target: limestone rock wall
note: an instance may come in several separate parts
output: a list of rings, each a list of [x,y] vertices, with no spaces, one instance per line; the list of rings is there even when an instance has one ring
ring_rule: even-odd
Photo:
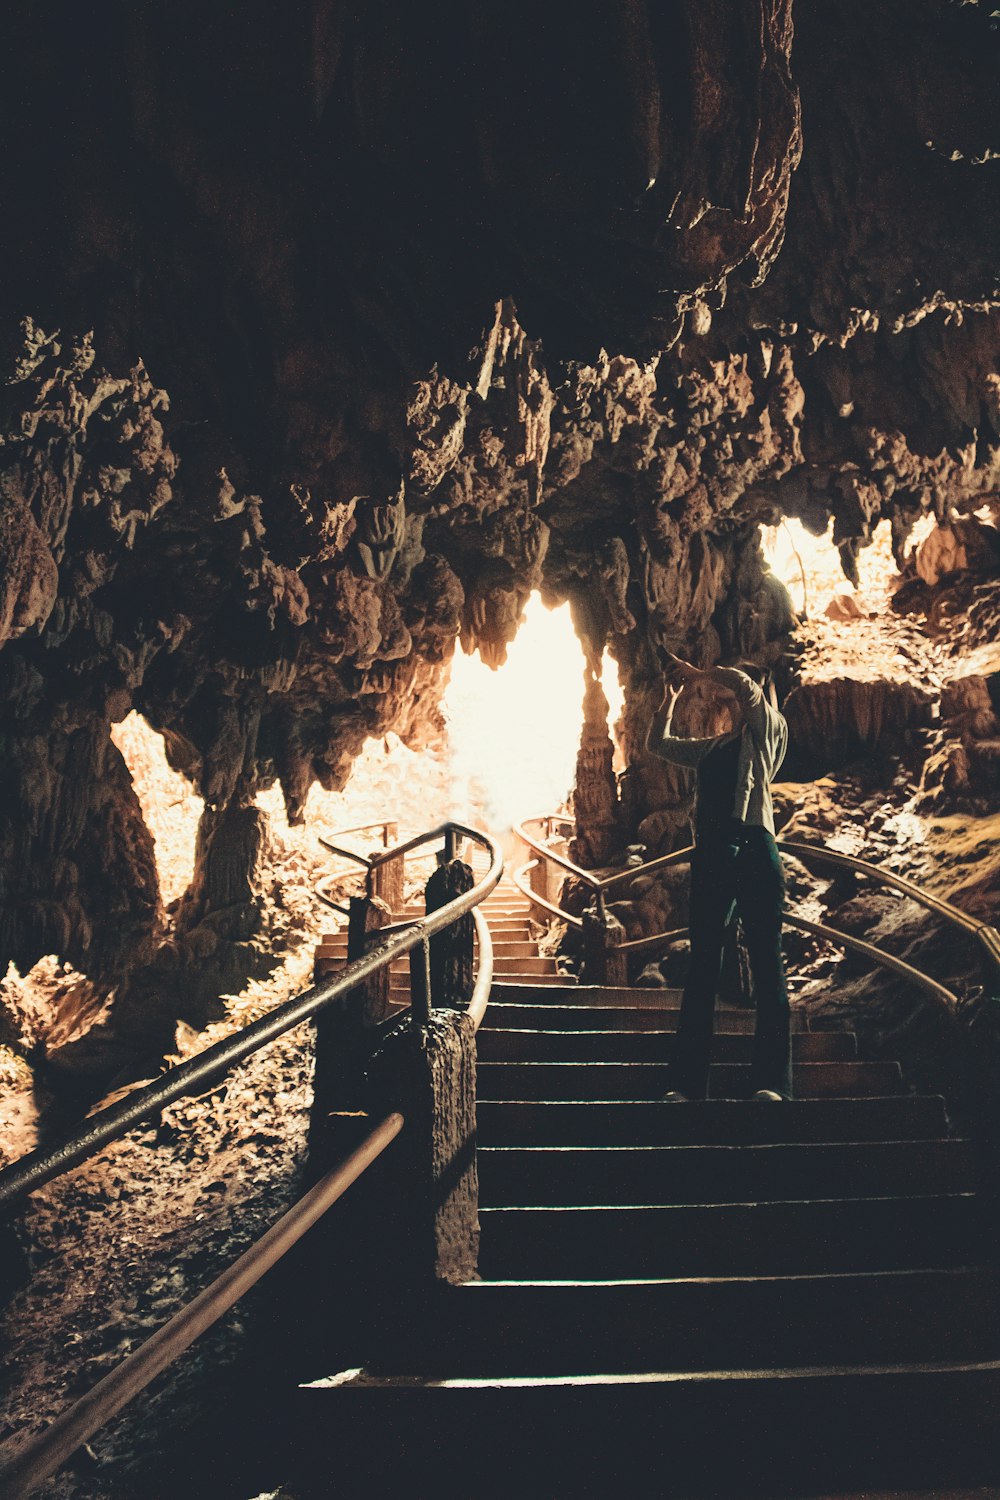
[[[240,943],[251,927],[264,836],[247,810],[259,789],[278,779],[295,818],[313,781],[340,788],[366,738],[395,729],[418,748],[438,732],[441,683],[457,642],[500,666],[530,591],[570,601],[590,651],[609,643],[626,688],[627,821],[660,848],[682,836],[681,786],[642,750],[664,646],[703,662],[745,654],[778,661],[792,620],[788,598],[763,567],[756,526],[789,513],[820,529],[831,515],[847,572],[880,516],[891,516],[899,546],[920,513],[971,512],[1000,490],[995,160],[989,107],[997,39],[982,8],[920,0],[799,6],[780,0],[451,8],[296,0],[281,9],[207,2],[195,17],[147,4],[80,9],[59,29],[27,3],[11,9],[3,99],[21,144],[0,166],[9,225],[0,292],[0,698],[2,702],[0,967],[54,951],[107,982],[156,959],[161,915],[150,843],[108,725],[138,708],[207,803],[194,889],[183,910],[188,961],[204,964],[213,939]]]

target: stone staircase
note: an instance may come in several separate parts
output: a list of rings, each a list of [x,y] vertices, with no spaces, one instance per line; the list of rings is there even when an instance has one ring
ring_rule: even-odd
[[[494,952],[494,971],[497,982],[525,985],[547,984],[558,978],[555,959],[539,955],[537,939],[530,934],[536,930],[530,920],[530,904],[508,877],[504,878],[482,905],[492,936]],[[347,931],[345,927],[324,933],[316,952],[315,977],[335,972],[347,962]],[[393,962],[390,972],[390,1000],[401,1007],[409,1004],[409,958],[405,956]],[[424,916],[423,902],[414,900],[406,903],[394,916],[397,921]],[[479,875],[485,872],[477,867],[480,862],[474,859],[473,866]]]
[[[897,1063],[861,1061],[853,1033],[794,1025],[794,1101],[778,1104],[746,1099],[753,1014],[720,1008],[709,1103],[661,1104],[680,1003],[676,991],[591,989],[560,979],[551,960],[538,958],[523,896],[504,882],[486,905],[496,947],[496,982],[479,1041],[480,1281],[445,1289],[387,1319],[377,1358],[366,1372],[304,1386],[295,1413],[304,1452],[319,1425],[330,1427],[328,1490],[313,1472],[299,1474],[296,1495],[409,1493],[419,1497],[797,1496],[994,1483],[1000,1478],[1000,1301],[971,1144],[951,1133],[942,1098],[908,1092]]]

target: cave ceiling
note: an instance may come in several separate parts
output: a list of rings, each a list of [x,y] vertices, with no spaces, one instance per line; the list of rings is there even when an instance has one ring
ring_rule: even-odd
[[[153,944],[160,915],[153,848],[108,725],[138,707],[217,816],[278,777],[294,817],[314,780],[338,788],[366,738],[394,728],[417,747],[436,732],[442,671],[458,641],[500,665],[529,592],[570,599],[589,649],[611,641],[634,698],[651,678],[658,644],[708,660],[732,652],[778,655],[789,609],[760,565],[755,526],[791,514],[820,531],[832,516],[846,571],[879,518],[892,517],[899,547],[920,513],[993,504],[1000,482],[997,34],[988,6],[929,0],[709,0],[350,6],[339,1],[145,4],[7,9],[3,91],[8,143],[0,170],[6,222],[0,302],[0,698],[4,705],[0,957],[24,964],[49,951],[110,973]]]

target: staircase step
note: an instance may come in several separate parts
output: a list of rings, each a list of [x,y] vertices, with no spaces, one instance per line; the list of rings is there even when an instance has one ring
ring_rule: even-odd
[[[667,1067],[657,1063],[630,1063],[482,1062],[478,1068],[478,1096],[484,1100],[657,1100],[671,1085]],[[903,1083],[898,1062],[841,1062],[797,1063],[793,1068],[793,1090],[801,1098],[854,1098],[866,1095],[882,1095],[903,1090]],[[710,1092],[714,1098],[743,1098],[750,1092],[750,1067],[746,1064],[713,1063],[710,1072]],[[756,1108],[778,1108],[782,1105],[757,1103]],[[684,1110],[688,1105],[666,1106]]]
[[[410,1303],[405,1317],[392,1317],[378,1341],[378,1370],[419,1369],[428,1377],[572,1375],[587,1370],[605,1373],[854,1364],[864,1361],[989,1360],[1000,1342],[1000,1281],[994,1267],[964,1267],[957,1269],[807,1275],[623,1281],[479,1281],[442,1289],[417,1309]]]
[[[948,1133],[944,1102],[940,1096],[899,1094],[886,1097],[871,1096],[854,1099],[795,1099],[775,1106],[748,1100],[714,1100],[686,1105],[669,1105],[656,1102],[594,1102],[480,1101],[477,1107],[478,1138],[481,1145],[724,1145],[936,1139]]]
[[[974,1191],[977,1182],[971,1147],[967,1141],[947,1138],[933,1141],[774,1144],[750,1146],[480,1147],[477,1157],[482,1206],[562,1206],[713,1203],[815,1198],[826,1199]]]
[[[506,1028],[554,1031],[565,1030],[573,1031],[590,1030],[676,1031],[679,1012],[677,1008],[634,1005],[600,1006],[592,1004],[574,1005],[561,1000],[555,1003],[547,1002],[543,996],[551,986],[533,1003],[507,1002],[491,998],[484,1025],[492,1030]],[[756,1022],[755,1010],[727,1008],[717,1014],[720,1031],[752,1033]],[[792,1009],[791,1028],[794,1033],[806,1033],[806,1019],[800,1010]],[[574,990],[561,987],[562,996],[576,994]],[[494,994],[508,986],[494,986]]]
[[[612,1008],[679,1010],[682,992],[678,989],[617,988],[580,985],[571,978],[563,976],[558,983],[550,983],[541,997],[536,989],[516,983],[508,978],[494,985],[490,1003],[526,1003],[534,1005]],[[752,1007],[717,1004],[715,1012],[717,1018],[732,1013],[753,1015]]]
[[[505,972],[498,976],[491,993],[495,994],[499,988],[505,990],[514,987],[519,993],[533,992],[537,995],[540,989],[544,994],[553,989],[562,994],[574,994],[573,980],[564,975],[559,975],[555,972],[547,974],[537,974],[524,972],[514,973]]]
[[[669,1062],[676,1048],[676,1030],[610,1030],[555,1031],[500,1028],[487,1024],[478,1033],[478,1055],[481,1062],[499,1061],[616,1062]],[[857,1054],[857,1039],[853,1033],[817,1033],[797,1033],[793,1039],[793,1055],[797,1061],[832,1061],[853,1059]],[[717,1062],[750,1062],[753,1044],[752,1034],[747,1033],[715,1032],[712,1058]],[[492,1012],[487,1010],[487,1023],[494,1019]]]
[[[493,948],[495,961],[501,957],[513,959],[522,958],[539,958],[537,944],[528,940],[510,939],[504,935],[493,933]]]
[[[808,1273],[942,1267],[977,1263],[987,1250],[979,1231],[977,1199],[971,1193],[926,1196],[622,1207],[518,1207],[481,1209],[480,1275],[485,1279],[791,1275]]]
[[[428,1381],[412,1376],[391,1382],[370,1377],[313,1384],[297,1391],[287,1413],[290,1491],[308,1500],[330,1495],[330,1447],[315,1436],[336,1423],[336,1483],[343,1494],[432,1493],[441,1500],[467,1500],[473,1474],[476,1500],[653,1494],[764,1500],[822,1490],[874,1498],[872,1489],[948,1487],[949,1500],[957,1500],[955,1486],[991,1483],[997,1479],[996,1412],[1000,1404],[1000,1363],[943,1362],[916,1364],[665,1372],[564,1377]]]
[[[557,975],[556,962],[554,958],[538,956],[536,949],[531,955],[522,956],[516,955],[507,956],[495,946],[494,951],[494,971],[497,976],[530,974],[531,975]]]

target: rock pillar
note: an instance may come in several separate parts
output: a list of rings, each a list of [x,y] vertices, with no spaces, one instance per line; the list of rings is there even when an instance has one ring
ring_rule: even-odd
[[[589,647],[583,707],[584,719],[577,759],[573,797],[576,831],[569,850],[571,860],[585,868],[607,864],[619,841],[617,789],[613,765],[614,749],[608,727],[609,705],[600,682],[600,654]]]
[[[627,957],[621,946],[626,940],[626,932],[621,923],[614,917],[603,919],[594,911],[588,910],[583,913],[583,958],[581,981],[585,984],[623,987],[627,985]]]

